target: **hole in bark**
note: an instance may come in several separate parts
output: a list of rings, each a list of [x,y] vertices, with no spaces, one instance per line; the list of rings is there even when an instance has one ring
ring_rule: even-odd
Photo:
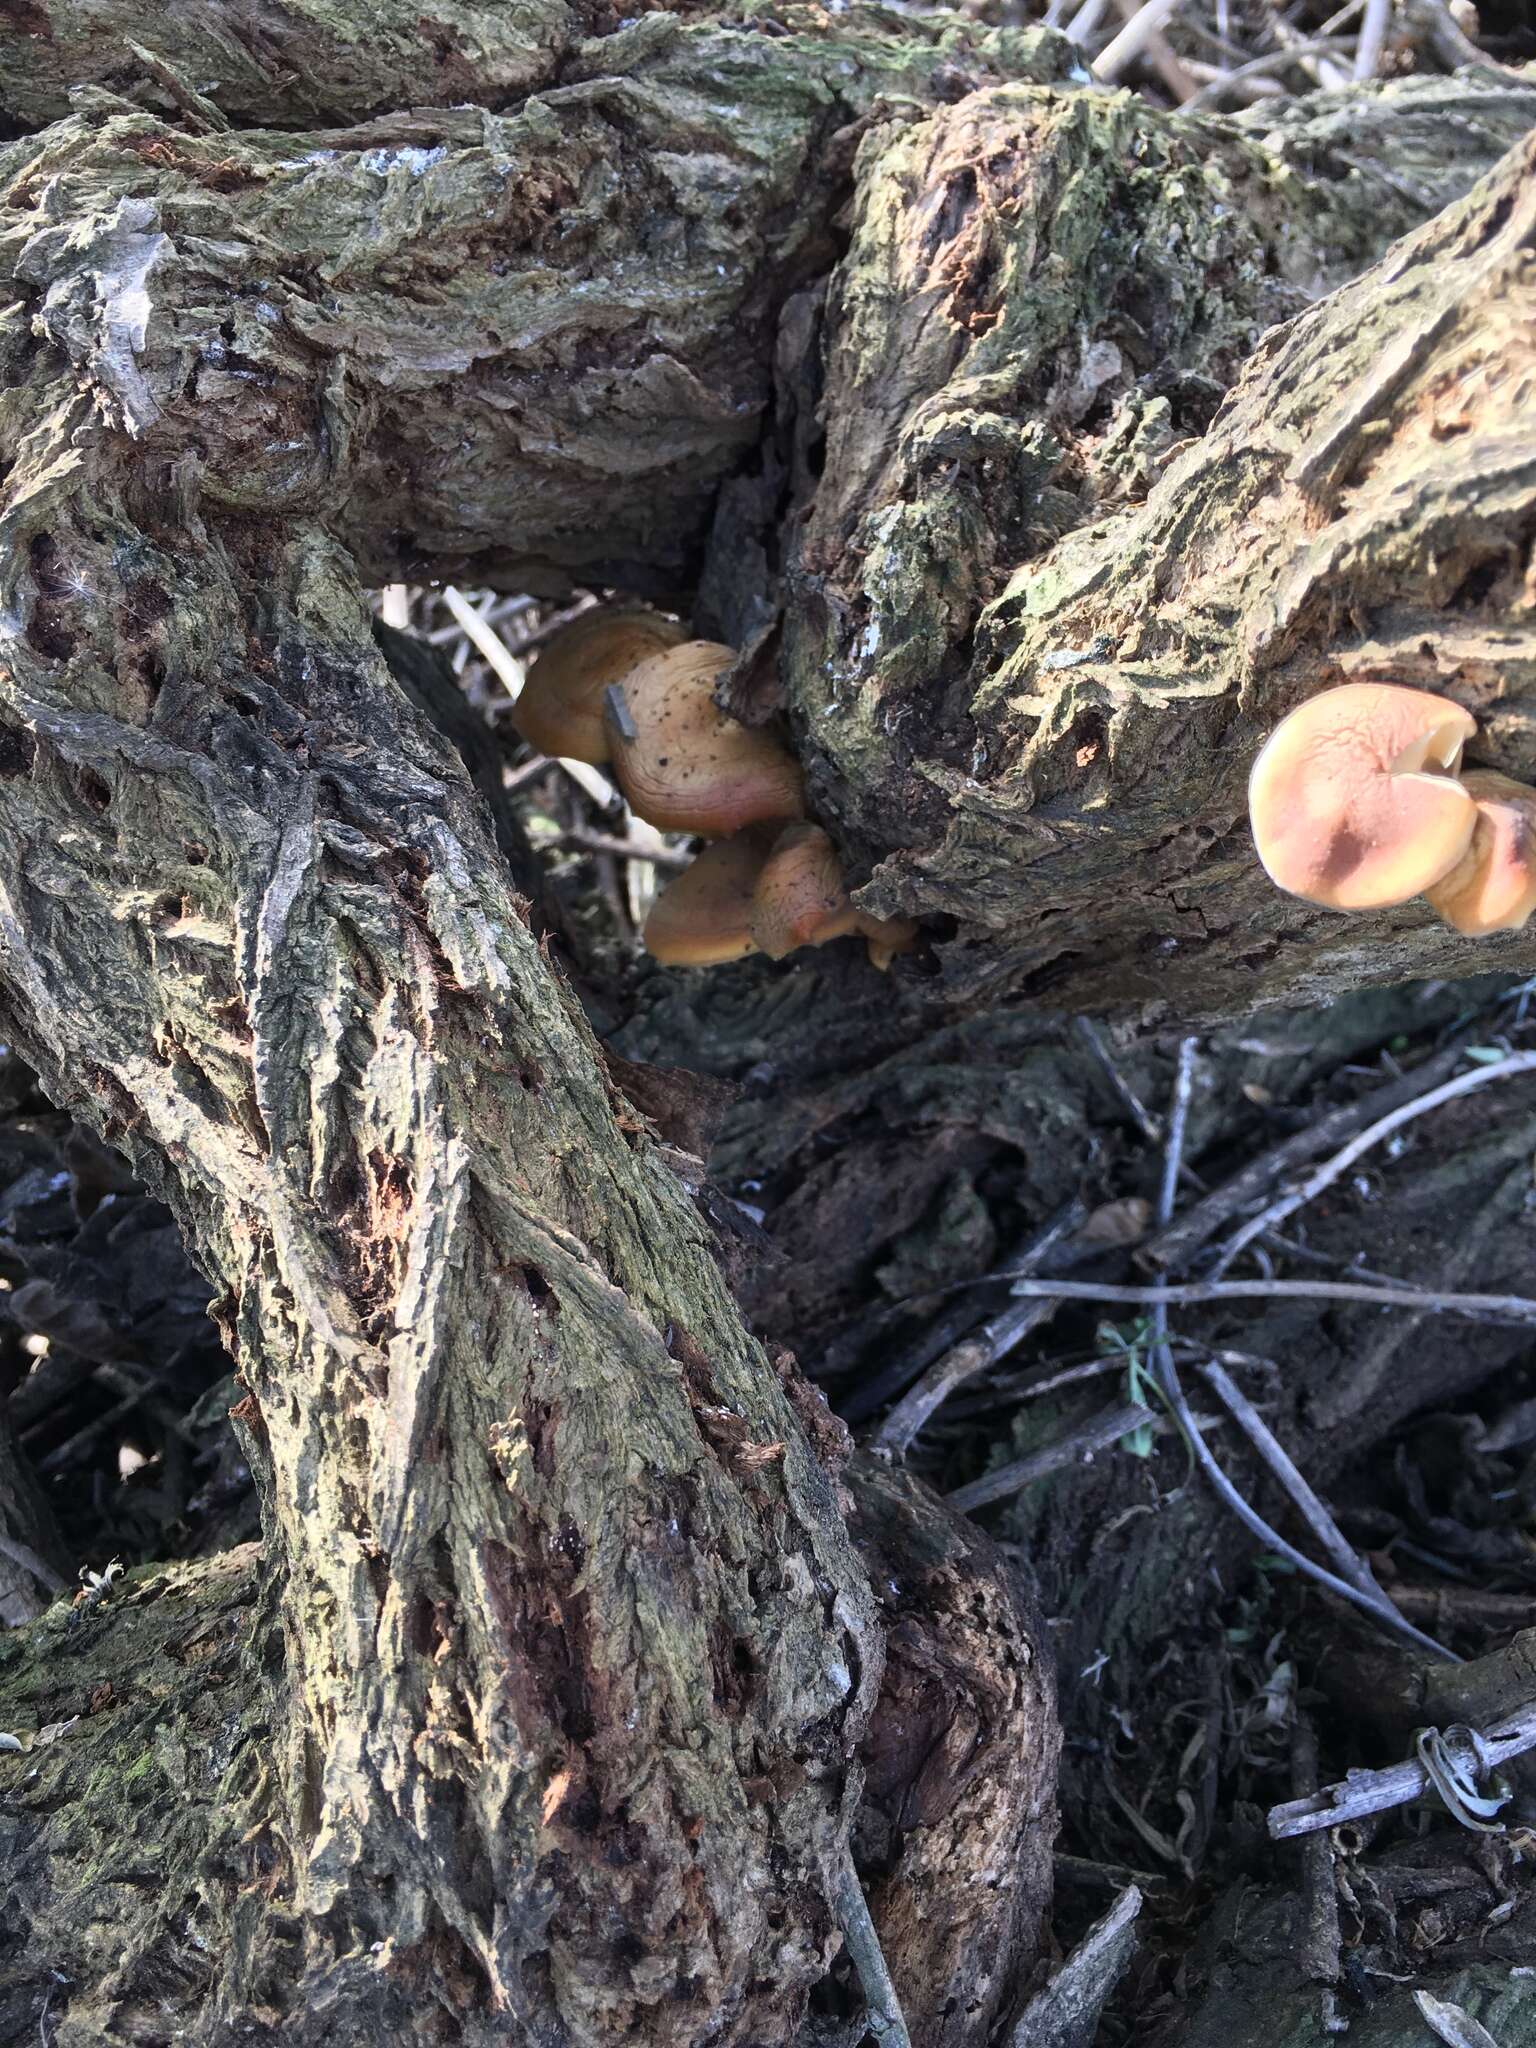
[[[536,1268],[526,1267],[521,1270],[524,1284],[529,1297],[536,1308],[546,1309],[553,1314],[559,1314],[559,1300],[545,1277]]]
[[[1450,599],[1448,609],[1471,610],[1481,607],[1500,580],[1506,569],[1505,559],[1501,556],[1481,562],[1467,574]]]
[[[44,606],[35,607],[28,621],[26,636],[29,645],[48,660],[65,661],[72,656],[76,643],[75,636],[48,615]]]
[[[68,771],[68,779],[75,792],[88,807],[100,814],[109,808],[112,795],[111,787],[99,773],[87,765],[73,763]]]
[[[36,740],[30,732],[22,728],[0,727],[0,777],[11,779],[30,772],[36,755]]]

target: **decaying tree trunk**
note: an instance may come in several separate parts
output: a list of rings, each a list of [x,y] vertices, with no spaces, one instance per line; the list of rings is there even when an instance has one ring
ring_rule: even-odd
[[[233,1662],[225,1580],[175,1657],[215,1642],[228,1706],[183,1683],[88,1735],[218,1815],[159,1835],[166,1900],[122,1906],[60,1966],[68,1810],[94,1760],[62,1736],[14,1770],[11,1838],[32,1902],[13,1896],[6,2022],[70,2043],[190,2031],[196,2039],[787,2042],[839,1942],[828,1900],[855,1821],[896,1976],[932,2041],[979,2043],[1020,1992],[1044,1888],[1055,1737],[1043,1654],[1008,1576],[929,1506],[902,1507],[854,1467],[816,1399],[745,1332],[696,1209],[546,959],[469,778],[374,641],[366,585],[439,576],[555,592],[576,579],[667,598],[754,648],[731,687],[749,716],[784,702],[822,814],[874,877],[868,901],[955,922],[903,984],[909,1036],[944,1003],[1040,992],[1063,1004],[1168,1000],[1187,1014],[1515,956],[1450,940],[1412,910],[1342,931],[1261,889],[1234,825],[1251,744],[1277,709],[1323,679],[1399,661],[1485,712],[1489,759],[1530,770],[1529,433],[1532,88],[1494,73],[1374,95],[1283,125],[1178,123],[1085,91],[1061,39],[944,21],[778,9],[740,19],[387,9],[365,36],[329,7],[188,12],[145,52],[106,5],[33,3],[3,19],[11,141],[0,153],[0,980],[8,1026],[55,1096],[123,1149],[173,1208],[207,1274],[247,1391],[236,1414],[263,1495],[268,1577]],[[964,1888],[946,1844],[982,1841],[1021,1873],[960,1944],[933,1902]],[[11,1693],[74,1707],[48,1684],[112,1624],[110,1600],[71,1629],[56,1609]],[[923,1597],[875,1596],[851,1535],[884,1560],[905,1512]],[[916,1716],[930,1745],[908,1785],[878,1711]]]

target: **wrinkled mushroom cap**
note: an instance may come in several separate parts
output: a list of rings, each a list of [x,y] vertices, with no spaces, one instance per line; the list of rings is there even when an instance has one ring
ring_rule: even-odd
[[[528,743],[544,754],[602,765],[609,759],[611,742],[603,714],[605,690],[640,663],[683,640],[683,627],[643,608],[598,608],[585,611],[553,635],[539,654],[511,713],[513,726]]]
[[[644,660],[623,679],[622,692],[633,734],[618,734],[609,715],[612,769],[634,813],[657,828],[719,838],[761,821],[788,821],[803,816],[803,782],[798,763],[770,733],[725,717],[713,703],[713,684],[734,656],[730,647],[694,640]]]
[[[787,825],[777,837],[755,888],[751,925],[752,937],[758,949],[775,960],[802,946],[816,946],[859,930],[858,914],[849,900],[838,855],[827,833],[817,825],[801,822]]]
[[[667,883],[650,910],[643,932],[645,947],[661,964],[675,966],[709,966],[739,959],[758,950],[751,931],[755,889],[779,830],[775,825],[758,825],[706,846],[688,867]]]
[[[1477,807],[1456,777],[1463,745],[1475,733],[1475,719],[1458,705],[1434,695],[1386,684],[1359,683],[1328,690],[1297,707],[1272,734],[1254,763],[1249,786],[1250,817],[1259,858],[1278,887],[1307,900],[1341,910],[1377,908],[1404,903],[1440,881],[1460,861],[1472,839]]]
[[[1478,936],[1522,928],[1536,909],[1536,791],[1494,771],[1468,771],[1462,784],[1474,801],[1476,816],[1471,842],[1460,862],[1426,893],[1430,904],[1446,922],[1463,935]]]

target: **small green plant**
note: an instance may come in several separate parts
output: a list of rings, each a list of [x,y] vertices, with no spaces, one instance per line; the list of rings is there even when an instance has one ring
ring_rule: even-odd
[[[1097,1341],[1106,1354],[1123,1358],[1126,1371],[1126,1394],[1129,1401],[1149,1409],[1156,1405],[1160,1397],[1147,1365],[1146,1349],[1151,1333],[1150,1319],[1140,1316],[1124,1329],[1111,1323],[1101,1323],[1096,1332]],[[1121,1439],[1121,1448],[1138,1457],[1147,1458],[1152,1454],[1154,1439],[1151,1423],[1144,1423]]]

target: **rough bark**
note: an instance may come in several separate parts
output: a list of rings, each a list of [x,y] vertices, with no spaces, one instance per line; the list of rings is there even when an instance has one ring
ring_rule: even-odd
[[[829,1943],[818,1857],[848,1795],[847,1758],[875,1694],[880,1643],[832,1495],[776,1378],[740,1327],[686,1195],[607,1086],[594,1044],[542,964],[463,773],[395,690],[339,555],[315,536],[272,545],[242,572],[210,532],[199,557],[171,553],[72,477],[34,537],[30,632],[11,652],[0,951],[15,1025],[60,1096],[93,1111],[165,1192],[211,1276],[248,1391],[239,1414],[287,1585],[281,1829],[311,1951],[310,2007],[334,2038],[376,2038],[378,1983],[398,1967],[426,2002],[505,2013],[530,2038],[682,2040],[787,2027]]]
[[[242,1825],[196,1966],[167,1963],[170,1922],[145,1923],[145,1968],[92,1981],[56,2039],[131,2037],[166,2006],[213,2039],[268,2025],[300,2041],[421,2037],[669,2044],[787,2039],[834,1948],[824,1861],[849,1829],[882,1656],[880,1621],[821,1458],[815,1409],[744,1332],[695,1209],[542,957],[468,777],[376,648],[361,586],[429,574],[554,589],[575,578],[712,603],[759,629],[783,606],[784,693],[822,811],[879,877],[870,898],[960,920],[939,991],[1139,1001],[1138,956],[1188,941],[1183,1008],[1245,1007],[1274,934],[1273,994],[1347,985],[1361,954],[1264,898],[1224,835],[1259,720],[1325,672],[1304,604],[1259,647],[1254,621],[1305,579],[1273,537],[1304,491],[1316,562],[1356,530],[1388,642],[1387,594],[1472,621],[1449,688],[1530,694],[1509,536],[1523,544],[1531,455],[1505,448],[1510,391],[1487,378],[1467,434],[1428,435],[1444,369],[1480,370],[1478,321],[1523,361],[1531,202],[1515,157],[1404,251],[1268,345],[1204,440],[1155,482],[1165,441],[1204,428],[1259,332],[1454,197],[1533,118],[1532,94],[1488,81],[1389,96],[1368,175],[1308,128],[1183,127],[1061,88],[1074,59],[1059,39],[867,16],[751,12],[736,26],[653,15],[561,49],[553,85],[512,32],[474,83],[482,102],[299,133],[223,130],[220,120],[369,114],[415,64],[419,23],[336,65],[331,15],[288,9],[277,58],[225,78],[202,44],[233,17],[209,13],[149,76],[167,119],[109,95],[1,151],[0,974],[9,1024],[55,1094],[124,1148],[172,1206],[209,1278],[247,1389],[239,1411],[272,1551],[268,1778],[230,1780]],[[1305,380],[1403,352],[1361,479],[1336,467],[1357,429]],[[104,15],[86,7],[44,30],[15,118],[40,120]],[[1031,1905],[991,1922],[955,2039],[1004,2001]],[[990,1759],[1047,1712],[1038,1677],[1013,1673],[977,1709]],[[1406,916],[1382,972],[1469,961]],[[1429,515],[1460,481],[1501,512],[1503,552],[1463,504],[1442,548]],[[1020,1819],[981,1770],[973,1790],[999,1844]],[[1216,879],[1230,920],[1196,925],[1180,893]],[[1165,389],[1128,393],[1139,350],[1170,365]],[[993,1634],[1010,1652],[1023,1612],[995,1589]],[[1410,466],[1413,516],[1388,519],[1393,464]],[[331,83],[271,96],[281,63]],[[1158,881],[1131,899],[1121,880],[1134,853]]]
[[[1531,413],[1532,147],[1522,142],[1470,193],[1307,312],[1299,304],[1362,255],[1370,229],[1248,132],[1179,126],[1135,106],[1008,87],[978,95],[863,147],[852,246],[832,282],[825,326],[827,455],[790,570],[784,669],[818,800],[880,861],[866,907],[953,920],[937,992],[947,1003],[1023,995],[1055,1007],[1211,1019],[1267,1002],[1315,1001],[1364,983],[1531,963],[1529,936],[1474,942],[1452,936],[1421,903],[1380,917],[1344,919],[1285,899],[1258,868],[1244,822],[1246,772],[1265,733],[1301,697],[1346,678],[1391,676],[1459,698],[1480,716],[1476,758],[1530,781],[1533,669],[1528,551],[1536,519]]]
[[[246,1953],[234,2031],[294,2030],[281,1970],[303,1965],[298,1930],[285,1914],[270,1928],[238,1892],[286,1894],[281,1845],[259,1821],[269,1808],[273,1706],[261,1667],[282,1652],[254,1546],[243,1545],[210,1563],[137,1570],[116,1584],[105,1603],[56,1607],[37,1627],[0,1640],[0,1728],[27,1746],[0,1761],[0,2042],[31,2037],[45,2023],[51,2039],[77,2042],[131,2038],[154,2000],[161,2025],[172,2010],[204,2037],[221,1954],[233,1939]],[[972,2047],[1016,1998],[1049,1892],[1056,1750],[1049,1667],[1037,1650],[1040,1624],[1019,1584],[987,1539],[945,1510],[921,1483],[862,1461],[849,1467],[854,1533],[873,1572],[893,1643],[889,1678],[861,1751],[867,1772],[856,1837],[877,1926],[915,2040]],[[439,2028],[416,2003],[428,1985],[397,1956],[386,1976],[375,2025],[403,2024],[412,2040],[435,2038]]]
[[[412,0],[374,0],[365,10],[333,0],[288,0],[280,9],[238,0],[178,0],[150,14],[133,0],[9,0],[0,11],[0,65],[6,113],[16,122],[37,127],[67,116],[82,86],[141,98],[154,110],[191,114],[213,126],[233,120],[290,127],[336,123],[405,105],[501,104],[551,77],[563,55],[603,17],[553,0],[518,0],[515,6],[442,0],[426,13]]]
[[[943,1507],[919,1481],[866,1459],[849,1469],[855,1507],[849,1527],[869,1574],[886,1635],[886,1664],[879,1705],[863,1750],[865,1795],[854,1844],[912,2040],[936,2048],[990,2041],[1024,1991],[1019,1959],[1034,1954],[1039,1923],[1050,1896],[1056,1765],[1053,1671],[1042,1651],[1044,1626],[1018,1576],[981,1532]]]

